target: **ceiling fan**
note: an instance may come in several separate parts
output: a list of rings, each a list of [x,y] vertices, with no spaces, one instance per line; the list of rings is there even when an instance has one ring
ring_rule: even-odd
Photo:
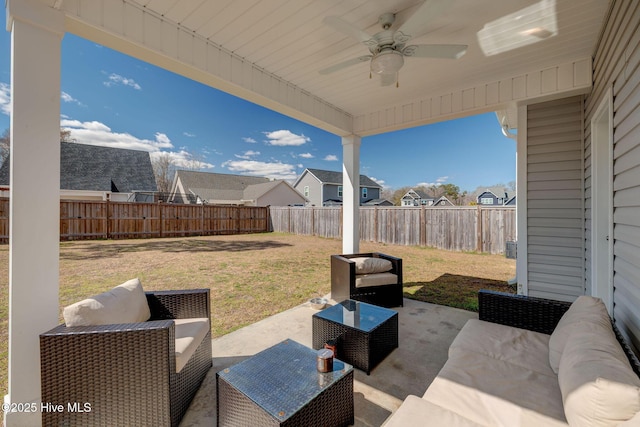
[[[320,70],[319,74],[329,74],[361,62],[370,61],[370,74],[376,74],[381,76],[381,86],[387,86],[398,82],[397,76],[404,63],[404,57],[440,58],[457,59],[465,54],[468,46],[456,44],[431,44],[409,45],[405,44],[412,38],[421,35],[428,23],[438,15],[449,0],[426,0],[418,8],[398,29],[391,28],[395,21],[397,15],[393,13],[385,13],[380,16],[378,21],[383,30],[371,36],[337,16],[329,16],[324,18],[323,22],[337,30],[358,40],[368,47],[370,54],[350,59]]]

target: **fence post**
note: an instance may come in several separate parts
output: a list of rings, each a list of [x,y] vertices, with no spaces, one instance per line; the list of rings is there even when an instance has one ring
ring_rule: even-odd
[[[476,251],[480,253],[482,253],[482,236],[483,232],[482,221],[482,210],[479,204],[477,207],[476,213],[477,229],[477,234]]]
[[[312,206],[311,211],[311,233],[310,235],[314,236],[316,235],[315,224],[315,207]]]
[[[426,216],[425,205],[421,205],[420,210],[419,239],[419,244],[422,246],[426,246]]]
[[[374,220],[373,224],[374,230],[374,242],[379,242],[379,231],[378,229],[379,221],[378,214],[379,216],[378,206],[374,206]]]
[[[108,194],[106,201],[106,205],[105,222],[106,220],[105,229],[105,239],[110,239],[111,230],[110,227],[110,208],[111,206],[110,201],[110,197]]]

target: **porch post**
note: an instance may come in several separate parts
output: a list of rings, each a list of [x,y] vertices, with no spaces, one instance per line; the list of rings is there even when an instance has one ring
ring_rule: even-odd
[[[351,135],[342,138],[343,152],[343,248],[342,253],[347,254],[359,253],[359,243],[360,235],[359,230],[360,178],[359,166],[361,137],[356,135]]]
[[[11,98],[10,143],[10,216],[9,243],[9,347],[8,392],[4,399],[6,403],[34,403],[38,409],[36,413],[18,412],[5,413],[5,426],[41,425],[39,334],[58,324],[59,308],[58,282],[59,269],[60,87],[61,43],[64,32],[64,15],[37,0],[9,0],[6,4],[7,28],[11,33]]]

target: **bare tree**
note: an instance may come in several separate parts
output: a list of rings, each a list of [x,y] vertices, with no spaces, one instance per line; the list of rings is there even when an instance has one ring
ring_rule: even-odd
[[[162,153],[151,160],[157,186],[159,192],[164,193],[169,193],[171,189],[173,177],[175,170],[174,162],[169,153]]]
[[[9,158],[10,148],[10,130],[11,129],[7,128],[0,137],[0,166]],[[71,130],[60,128],[60,142],[76,142],[76,139],[71,137]]]
[[[201,155],[194,154],[190,154],[188,160],[186,160],[184,165],[184,169],[194,171],[198,171],[204,168],[205,166],[204,156],[200,154]]]
[[[9,155],[10,145],[10,133],[8,127],[3,133],[1,137],[0,138],[0,166],[3,164],[6,159],[8,159]]]

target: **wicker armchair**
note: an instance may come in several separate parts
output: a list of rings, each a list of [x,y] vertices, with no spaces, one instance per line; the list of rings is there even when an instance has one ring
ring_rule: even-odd
[[[190,318],[208,318],[210,323],[209,289],[196,290],[145,292],[152,316],[149,321],[140,323],[68,327],[61,325],[40,335],[42,401],[65,405],[63,412],[42,412],[43,425],[86,426],[100,425],[177,426],[185,413],[212,363],[211,335],[210,330],[182,370],[176,374],[175,341],[175,325],[171,319]]]
[[[395,307],[403,305],[403,294],[402,259],[381,253],[362,253],[358,254],[338,255],[331,255],[331,298],[339,302],[346,299],[351,299],[385,307]],[[357,286],[357,279],[355,262],[350,259],[357,257],[369,257],[386,259],[390,261],[392,265],[391,273],[395,276],[392,280],[385,284],[373,286]]]

